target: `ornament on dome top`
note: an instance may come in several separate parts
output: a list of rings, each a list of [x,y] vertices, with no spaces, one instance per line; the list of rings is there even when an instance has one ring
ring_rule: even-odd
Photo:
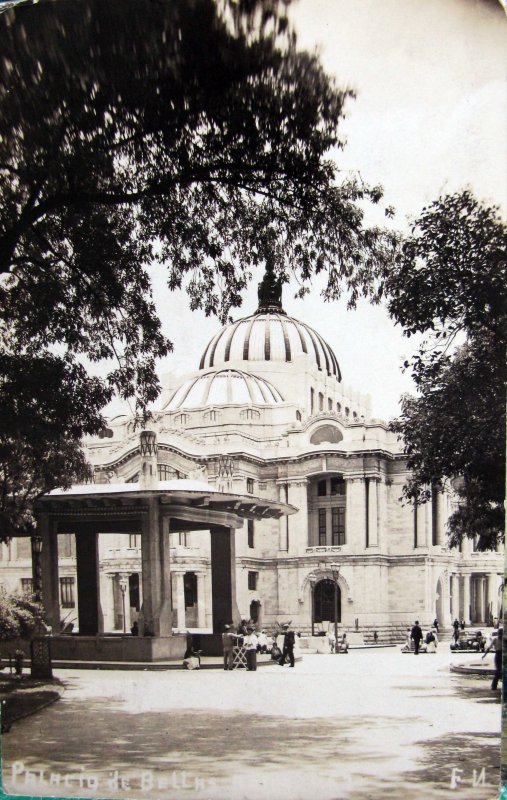
[[[281,278],[277,277],[274,272],[272,261],[267,261],[266,268],[262,281],[258,285],[258,297],[259,305],[256,313],[273,312],[283,314],[287,313],[282,309],[282,283]]]

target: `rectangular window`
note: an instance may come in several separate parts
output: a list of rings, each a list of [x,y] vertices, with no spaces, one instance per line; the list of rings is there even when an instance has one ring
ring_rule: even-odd
[[[249,571],[248,574],[248,589],[251,590],[256,590],[257,588],[258,576],[258,572],[254,571]]]
[[[68,577],[60,577],[60,588],[61,604],[62,608],[75,608],[74,588],[75,580],[73,576]]]
[[[21,590],[23,594],[27,594],[32,595],[33,593],[33,579],[31,578],[22,578],[21,581]]]
[[[129,548],[137,548],[141,547],[141,535],[139,534],[129,534]]]
[[[319,542],[319,546],[326,546],[326,509],[318,509],[318,526]]]
[[[252,520],[248,520],[247,524],[248,534],[248,547],[250,548],[254,548],[254,521]]]
[[[252,478],[247,478],[247,492],[249,493],[253,493],[254,489],[254,482]]]
[[[314,411],[315,397],[315,392],[313,388],[311,388],[310,393],[310,409],[312,415]]]
[[[331,495],[345,495],[345,483],[344,479],[339,477],[334,477],[336,478],[331,478],[330,489]]]
[[[185,532],[179,532],[178,535],[178,545],[186,547],[187,545],[187,533]]]
[[[317,492],[318,496],[326,496],[327,492],[327,484],[326,480],[322,480],[318,482],[317,488]]]
[[[321,393],[319,393],[319,411],[323,411],[324,403],[324,395]]]
[[[345,509],[340,507],[332,508],[332,544],[336,546],[345,544]]]

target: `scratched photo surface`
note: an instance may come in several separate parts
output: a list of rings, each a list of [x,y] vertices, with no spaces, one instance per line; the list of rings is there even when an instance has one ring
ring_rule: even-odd
[[[16,424],[2,434],[0,522],[0,697],[2,701],[1,771],[4,796],[145,800],[305,800],[491,799],[501,792],[501,691],[493,689],[495,637],[503,615],[504,549],[483,553],[466,540],[460,549],[446,547],[446,520],[456,507],[443,489],[415,508],[401,498],[407,471],[391,421],[401,415],[401,395],[416,393],[411,364],[426,334],[406,336],[377,290],[403,236],[409,236],[416,219],[441,197],[466,198],[462,218],[480,206],[505,221],[507,202],[507,16],[502,2],[487,0],[177,0],[24,0],[0,3],[1,358],[3,415],[16,405]],[[31,595],[44,606],[44,623],[23,637],[25,617],[13,598]],[[20,537],[10,527],[13,485],[18,493]],[[415,620],[423,630],[421,653],[413,658]],[[49,486],[42,463],[58,475]]]

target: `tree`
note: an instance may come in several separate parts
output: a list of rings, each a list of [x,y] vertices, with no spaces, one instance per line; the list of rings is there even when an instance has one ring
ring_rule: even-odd
[[[393,429],[402,435],[412,475],[404,490],[405,496],[416,503],[429,500],[431,488],[450,482],[459,499],[459,506],[449,520],[449,542],[455,546],[466,536],[476,538],[480,549],[491,549],[503,538],[505,482],[505,403],[507,326],[507,226],[496,209],[484,206],[468,190],[439,199],[423,211],[404,244],[401,258],[386,278],[385,285],[390,313],[402,325],[407,335],[430,332],[430,337],[421,347],[411,363],[418,396],[403,398],[401,417],[393,423]]]
[[[341,180],[331,156],[345,145],[339,130],[351,92],[338,89],[313,55],[298,51],[295,36],[288,26],[284,0],[43,0],[36,5],[12,8],[0,15],[0,197],[0,325],[4,336],[1,382],[9,388],[17,362],[22,359],[31,389],[43,361],[50,363],[29,402],[37,420],[42,421],[46,404],[73,434],[96,433],[103,424],[101,410],[114,392],[136,401],[136,412],[143,416],[159,390],[155,361],[172,348],[161,332],[146,267],[151,262],[166,270],[170,287],[186,286],[192,306],[226,318],[231,307],[238,306],[254,266],[268,261],[285,281],[290,269],[305,282],[313,272],[329,271],[328,296],[336,296],[347,285],[353,302],[360,291],[375,293],[375,272],[381,270],[396,246],[396,236],[364,225],[359,201],[379,202],[381,191],[351,177]],[[17,441],[9,424],[0,431],[8,450],[36,453],[48,439],[38,427]],[[83,358],[112,365],[103,382],[78,367]],[[56,401],[62,376],[77,392],[66,392],[63,405]],[[45,479],[27,474],[29,484],[49,485]]]
[[[18,638],[28,638],[34,628],[38,618],[40,618],[41,607],[26,596],[20,596],[9,594],[2,588],[0,588],[0,640],[10,640]]]

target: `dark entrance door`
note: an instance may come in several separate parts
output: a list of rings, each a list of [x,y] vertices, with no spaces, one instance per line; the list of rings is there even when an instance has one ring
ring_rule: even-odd
[[[315,584],[314,607],[314,622],[319,623],[323,621],[334,621],[335,607],[335,586],[338,593],[337,602],[337,622],[341,622],[341,592],[339,587],[330,579],[324,579]]]

